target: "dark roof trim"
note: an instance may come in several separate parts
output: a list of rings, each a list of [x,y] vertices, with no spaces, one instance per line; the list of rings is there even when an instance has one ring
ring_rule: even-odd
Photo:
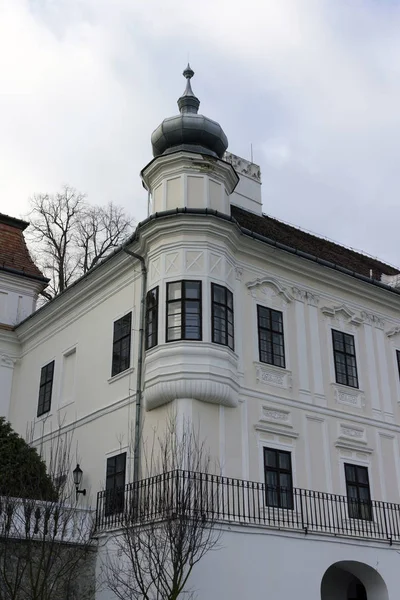
[[[50,280],[50,279],[43,276],[29,274],[24,271],[3,265],[0,265],[0,271],[8,272],[14,274],[30,279],[36,280],[47,284]]]
[[[140,230],[144,228],[147,224],[157,219],[162,219],[182,215],[213,216],[225,221],[233,223],[242,234],[299,257],[308,260],[350,276],[359,280],[400,296],[400,289],[396,289],[388,285],[355,272],[320,258],[316,256],[286,245],[265,236],[263,236],[240,226],[237,220],[233,217],[212,209],[185,208],[173,209],[152,214],[144,220],[139,223],[134,233],[120,246],[113,251],[102,261],[98,263],[89,271],[76,280],[62,292],[18,324],[18,327],[28,321],[36,315],[44,310],[57,299],[62,296],[75,286],[86,279],[95,271],[110,260],[116,255],[124,251],[126,247],[138,240]]]
[[[273,239],[267,237],[240,226],[237,220],[233,217],[217,211],[213,209],[178,208],[173,210],[164,211],[151,215],[137,226],[134,236],[138,230],[154,219],[169,217],[179,214],[187,214],[210,215],[234,223],[243,234],[257,240],[284,251],[298,256],[347,275],[391,292],[400,295],[400,291],[392,287],[377,280],[370,278],[351,270],[311,254],[286,245]],[[131,241],[135,241],[133,236]]]
[[[0,213],[0,223],[19,229],[23,231],[29,226],[29,222],[19,219],[10,216],[2,213]]]

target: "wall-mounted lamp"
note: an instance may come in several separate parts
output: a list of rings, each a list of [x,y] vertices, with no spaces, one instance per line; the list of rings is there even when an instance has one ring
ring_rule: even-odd
[[[83,472],[78,463],[76,467],[73,471],[73,476],[74,482],[76,489],[76,496],[78,499],[78,495],[81,494],[86,495],[86,489],[80,490],[79,487],[81,483]]]

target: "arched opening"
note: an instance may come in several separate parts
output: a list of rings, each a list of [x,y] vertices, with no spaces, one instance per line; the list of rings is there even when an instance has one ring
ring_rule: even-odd
[[[389,600],[386,584],[378,572],[367,564],[354,561],[340,561],[330,566],[325,573],[322,579],[321,586],[321,600]]]

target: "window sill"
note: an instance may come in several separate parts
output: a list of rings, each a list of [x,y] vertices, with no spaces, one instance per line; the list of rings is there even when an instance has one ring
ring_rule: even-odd
[[[118,374],[111,377],[106,381],[110,384],[124,377],[133,373],[135,369],[133,368],[135,367],[131,367],[127,369]]]
[[[36,420],[41,422],[47,419],[48,418],[53,416],[53,414],[51,410],[47,412],[40,415],[41,416],[36,416]]]

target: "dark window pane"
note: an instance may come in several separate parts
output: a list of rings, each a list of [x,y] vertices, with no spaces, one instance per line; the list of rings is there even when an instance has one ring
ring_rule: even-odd
[[[190,282],[184,282],[185,286],[185,298],[195,299],[199,299],[200,297],[200,283],[198,282],[188,281]]]
[[[212,341],[222,345],[226,345],[233,350],[234,348],[234,326],[233,303],[233,294],[225,287],[213,283],[211,284],[212,306]]]
[[[51,407],[51,401],[52,391],[54,372],[54,366],[55,362],[53,361],[41,369],[39,389],[38,402],[37,416],[40,416],[45,413],[49,411]]]
[[[275,467],[277,466],[276,463],[277,454],[276,451],[268,450],[266,450],[264,456],[265,454],[265,460],[266,466]]]
[[[266,501],[267,505],[290,509],[294,508],[293,507],[292,474],[290,452],[266,448],[265,447],[264,452],[265,486],[266,486]]]
[[[372,507],[370,499],[370,494],[368,474],[368,468],[360,466],[345,464],[345,471],[347,494],[349,517],[357,519],[372,520]]]
[[[349,334],[344,334],[343,332],[332,330],[333,349],[334,355],[334,360],[336,375],[336,381],[338,383],[352,387],[358,388],[358,381],[356,359],[355,352],[354,337]]]
[[[170,300],[176,300],[181,298],[181,286],[182,288],[181,282],[176,282],[178,283],[171,283],[167,284],[167,291],[168,289],[167,295],[167,299]]]
[[[145,350],[152,348],[158,344],[158,286],[148,292],[146,298],[146,329]]]
[[[106,471],[106,493],[105,516],[109,516],[123,511],[125,493],[124,489],[125,485],[126,461],[126,453],[122,453],[107,460]]]
[[[197,281],[181,281],[167,284],[167,325],[166,342],[171,341],[184,339],[193,340],[200,340],[202,335],[201,316],[201,282]]]
[[[283,333],[283,317],[282,313],[265,307],[257,306],[258,329],[259,347],[259,361],[285,368],[284,336]]]
[[[132,313],[129,313],[115,322],[114,325],[113,351],[112,356],[112,376],[124,371],[130,366],[131,329],[131,323]]]

